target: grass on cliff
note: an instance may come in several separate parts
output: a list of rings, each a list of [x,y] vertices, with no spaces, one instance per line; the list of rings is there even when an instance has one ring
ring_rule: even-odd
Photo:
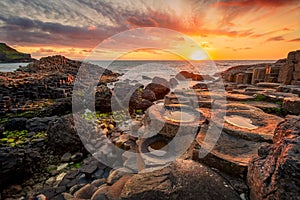
[[[5,55],[6,59],[19,59],[26,58],[27,56],[27,54],[24,54],[19,52],[3,43],[0,43],[0,55]]]

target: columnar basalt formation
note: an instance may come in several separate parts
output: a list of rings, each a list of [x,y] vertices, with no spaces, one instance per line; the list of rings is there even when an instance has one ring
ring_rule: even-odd
[[[262,85],[262,83],[279,83],[275,88],[279,91],[291,92],[295,94],[300,94],[300,50],[296,50],[298,51],[293,51],[288,53],[287,59],[281,59],[274,63],[267,63],[263,64],[249,65],[239,66],[233,67],[227,70],[222,74],[225,81],[232,82],[239,84],[247,84],[258,85],[260,88]]]
[[[253,158],[250,163],[247,179],[250,189],[250,199],[298,199],[300,191],[299,185],[300,163],[299,145],[300,139],[300,120],[299,116],[288,116],[285,122],[280,124],[277,128],[273,139],[274,145],[265,146],[259,149],[259,154],[254,157]]]
[[[91,71],[95,71],[102,75],[103,81],[110,81],[104,76],[108,76],[116,78],[119,75],[108,70],[104,70],[103,68],[90,64],[84,64],[79,61],[74,61],[61,56],[49,56],[51,57],[46,57],[29,64],[27,66],[19,68],[16,72],[0,73],[0,113],[11,112],[18,112],[26,110],[32,110],[37,109],[45,103],[47,103],[46,99],[58,99],[72,96],[73,84],[76,75],[80,67],[84,66]],[[88,70],[85,74],[89,74]]]

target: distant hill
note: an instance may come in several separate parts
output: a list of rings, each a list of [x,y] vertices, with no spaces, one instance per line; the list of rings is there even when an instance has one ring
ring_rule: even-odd
[[[10,47],[4,43],[0,43],[0,63],[9,63],[26,62],[31,62],[36,59],[31,58],[31,56],[32,55],[19,52],[16,50]]]

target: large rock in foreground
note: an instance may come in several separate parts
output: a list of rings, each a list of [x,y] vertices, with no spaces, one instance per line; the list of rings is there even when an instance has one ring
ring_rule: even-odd
[[[171,165],[163,169],[143,174],[136,174],[128,181],[126,183],[122,191],[121,199],[136,200],[145,199],[149,200],[176,199],[194,200],[205,199],[228,199],[232,200],[236,199],[240,199],[238,194],[230,187],[226,180],[209,168],[193,161],[189,160],[184,160],[178,159]]]
[[[259,156],[253,158],[249,165],[247,179],[250,190],[250,198],[254,200],[259,199],[299,199],[300,193],[300,183],[299,179],[300,175],[300,156],[299,152],[300,142],[300,116],[287,116],[286,121],[278,126],[275,132],[275,135],[273,140],[274,144],[264,147],[259,150]]]
[[[67,115],[60,118],[58,118],[50,122],[49,125],[47,132],[49,144],[51,147],[55,147],[56,152],[61,152],[76,151],[82,148],[82,144],[80,139],[75,129],[74,121],[72,115]]]
[[[22,148],[5,147],[1,147],[0,150],[0,185],[0,189],[2,185],[3,186],[6,186],[13,182],[17,180],[21,180],[25,177],[34,172],[38,166],[42,158],[41,157],[40,153],[41,149],[39,148],[26,147]]]

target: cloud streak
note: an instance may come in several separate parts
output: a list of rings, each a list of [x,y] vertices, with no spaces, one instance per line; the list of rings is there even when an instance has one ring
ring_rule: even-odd
[[[275,36],[277,37],[272,37],[267,39],[266,41],[268,42],[273,41],[281,41],[285,40],[283,36]]]

